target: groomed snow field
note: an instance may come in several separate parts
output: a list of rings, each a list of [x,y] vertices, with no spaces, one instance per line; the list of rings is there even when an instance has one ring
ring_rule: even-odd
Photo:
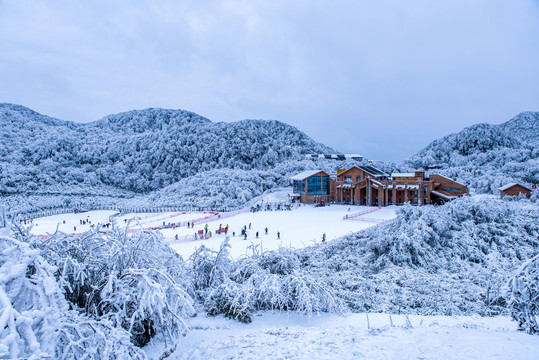
[[[81,225],[81,220],[89,220],[93,224],[107,224],[111,218],[120,227],[129,226],[132,231],[162,226],[179,222],[191,222],[196,219],[209,218],[196,221],[193,228],[182,227],[158,229],[174,249],[186,259],[201,245],[218,251],[225,238],[225,234],[216,234],[217,228],[229,226],[228,236],[231,247],[231,255],[236,258],[253,252],[247,248],[255,248],[259,251],[275,250],[281,247],[301,248],[321,243],[323,234],[326,234],[326,241],[331,241],[344,235],[365,229],[395,217],[397,207],[391,206],[382,208],[345,205],[334,205],[323,207],[308,206],[292,207],[292,210],[245,212],[228,218],[226,213],[221,214],[224,218],[208,213],[196,213],[186,212],[122,214],[118,216],[112,211],[94,211],[72,214],[64,214],[34,219],[31,233],[35,235],[47,235],[55,232],[57,225],[59,231],[70,233],[79,233],[90,229],[90,224]],[[212,232],[211,238],[193,241],[195,233],[205,229],[208,224],[208,233]],[[367,211],[371,212],[349,220],[342,219],[347,216]],[[247,227],[247,240],[240,234],[243,227]],[[130,222],[124,221],[134,219]]]

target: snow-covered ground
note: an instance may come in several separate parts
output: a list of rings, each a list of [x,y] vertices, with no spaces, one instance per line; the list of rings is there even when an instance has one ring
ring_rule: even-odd
[[[119,225],[125,224],[126,221],[133,220],[138,224],[142,225],[144,228],[149,227],[157,227],[169,224],[191,221],[195,219],[204,217],[208,215],[207,213],[199,212],[166,212],[162,213],[131,213],[122,215],[117,217]]]
[[[303,248],[321,242],[324,232],[328,241],[341,237],[346,234],[359,231],[377,224],[378,222],[353,220],[342,220],[345,215],[374,208],[359,206],[332,205],[325,207],[304,206],[290,211],[262,211],[254,213],[245,213],[229,218],[208,223],[209,228],[214,234],[220,223],[224,228],[228,223],[232,257],[236,258],[247,253],[249,246],[254,245],[261,251],[277,249],[281,247]],[[172,247],[183,256],[187,256],[191,254],[201,245],[218,250],[226,235],[217,235],[207,240],[175,243],[171,243]],[[193,234],[197,230],[201,230],[206,225],[202,223],[191,229],[183,228],[162,230],[166,238],[172,242],[176,233],[180,235]],[[387,207],[365,215],[371,218],[376,218],[381,221],[395,217],[395,207]],[[241,230],[245,225],[247,229],[247,240],[240,236]],[[268,235],[264,232],[268,227]],[[255,238],[258,231],[259,237]],[[280,233],[280,239],[276,234]]]
[[[309,318],[293,312],[274,313],[262,312],[253,317],[252,324],[244,324],[221,317],[197,317],[190,321],[191,331],[179,341],[170,359],[303,359],[307,360],[324,359],[518,359],[539,359],[539,337],[525,334],[516,330],[516,323],[507,317],[482,318],[478,317],[412,316],[380,314],[353,314],[346,316],[331,314],[320,314]],[[164,350],[149,345],[145,351],[154,359]]]
[[[32,223],[33,227],[30,234],[39,235],[45,235],[54,233],[58,226],[58,231],[69,233],[81,233],[90,230],[92,225],[105,224],[109,223],[109,219],[117,212],[106,210],[102,210],[96,211],[78,213],[62,214],[39,218],[34,219]],[[86,224],[80,222],[85,220]]]
[[[333,205],[325,207],[302,206],[289,211],[261,211],[254,213],[248,212],[221,219],[215,216],[207,220],[196,222],[194,228],[180,227],[159,230],[175,250],[185,258],[189,256],[202,245],[218,251],[225,238],[225,234],[217,235],[216,231],[220,225],[224,227],[229,226],[228,234],[231,247],[231,255],[236,258],[249,253],[248,248],[254,245],[259,251],[274,250],[283,247],[301,248],[322,242],[322,235],[326,233],[326,240],[330,241],[350,233],[359,231],[395,217],[396,207],[392,206],[379,209],[374,207],[341,205]],[[34,227],[31,232],[35,235],[43,235],[53,233],[58,225],[60,231],[78,233],[91,229],[89,224],[81,225],[79,220],[89,220],[94,224],[106,224],[113,215],[114,211],[93,211],[84,213],[56,215],[33,220]],[[169,212],[165,213],[147,213],[125,214],[115,219],[119,226],[127,226],[124,220],[135,218],[137,222],[131,222],[129,226],[133,229],[156,227],[175,222],[185,222],[212,216],[207,213],[186,213]],[[213,236],[207,240],[188,241],[200,230],[204,230],[206,223]],[[374,211],[352,220],[343,220],[344,216],[366,211]],[[247,227],[247,241],[240,234],[243,226]],[[268,227],[268,234],[264,231]]]

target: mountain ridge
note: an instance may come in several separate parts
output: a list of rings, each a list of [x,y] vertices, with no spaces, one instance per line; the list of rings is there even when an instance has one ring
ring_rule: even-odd
[[[406,159],[400,164],[401,168],[413,169],[418,168],[436,168],[444,175],[457,178],[469,184],[477,193],[497,193],[497,188],[510,182],[539,183],[539,112],[526,111],[501,124],[476,124],[465,128],[458,133],[454,133],[433,141],[426,147]]]
[[[81,124],[52,118],[20,105],[6,103],[0,105],[0,186],[0,193],[14,193],[54,187],[59,184],[96,186],[100,184],[138,193],[147,193],[170,185],[183,178],[214,169],[266,170],[286,161],[299,161],[304,159],[303,154],[334,152],[330,147],[316,142],[296,128],[276,120],[245,120],[229,123],[215,123],[195,113],[184,110],[152,108],[112,114],[93,122]]]

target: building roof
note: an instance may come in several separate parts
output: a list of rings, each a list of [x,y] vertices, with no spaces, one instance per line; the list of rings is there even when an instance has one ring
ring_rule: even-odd
[[[304,171],[291,177],[292,180],[304,180],[318,173],[323,172],[322,170],[308,170]]]
[[[459,185],[466,187],[466,185],[455,180],[445,176],[438,174],[430,174],[432,175],[439,176],[446,179],[451,181]]]
[[[345,173],[354,168],[356,168],[364,171],[375,177],[377,177],[388,176],[388,175],[382,172],[382,171],[371,166],[357,166],[355,165],[347,169],[338,175],[341,175]]]
[[[391,177],[416,177],[415,173],[393,173],[392,172]]]
[[[371,166],[358,166],[358,168],[370,174],[376,176],[374,177],[388,176],[388,174],[387,174],[382,171]]]
[[[381,183],[373,179],[371,179],[371,183],[379,186],[383,188],[384,188],[384,185]]]
[[[452,195],[449,194],[444,191],[438,190],[432,190],[431,193],[440,197],[447,199],[447,200],[451,200],[456,198],[456,196]]]
[[[518,183],[511,183],[509,184],[508,184],[497,189],[500,191],[504,191],[512,187],[516,186],[520,186],[530,191],[532,190],[526,186],[523,185]]]

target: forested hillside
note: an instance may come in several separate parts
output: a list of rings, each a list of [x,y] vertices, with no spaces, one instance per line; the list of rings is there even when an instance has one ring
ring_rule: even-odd
[[[499,186],[512,182],[539,183],[539,112],[524,112],[505,123],[499,125],[479,124],[466,128],[462,131],[434,141],[424,149],[403,162],[402,168],[426,168],[437,167],[436,171],[453,178],[457,178],[467,183],[472,191],[480,193],[495,193]]]
[[[96,191],[109,192],[119,189],[135,193],[145,193],[162,188],[203,171],[219,169],[267,170],[284,161],[291,160],[302,160],[304,153],[330,153],[335,151],[328,147],[317,143],[295,128],[277,121],[245,120],[233,123],[215,123],[194,113],[182,110],[149,109],[132,111],[108,116],[101,120],[86,124],[79,124],[58,120],[42,115],[22,106],[0,103],[0,193],[37,193],[78,192],[90,194]]]

